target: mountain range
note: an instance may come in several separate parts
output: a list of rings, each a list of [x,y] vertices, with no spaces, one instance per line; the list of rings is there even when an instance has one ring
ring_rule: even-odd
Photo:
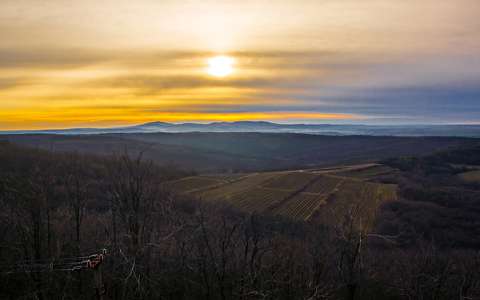
[[[0,134],[60,134],[69,135],[92,134],[123,133],[147,133],[164,132],[168,133],[193,132],[253,132],[276,133],[295,133],[325,135],[360,135],[383,136],[446,136],[469,137],[480,137],[480,125],[355,125],[343,124],[339,125],[335,124],[281,124],[263,121],[238,121],[236,122],[190,123],[181,123],[151,122],[138,125],[122,127],[102,128],[79,128],[40,130],[0,131]]]

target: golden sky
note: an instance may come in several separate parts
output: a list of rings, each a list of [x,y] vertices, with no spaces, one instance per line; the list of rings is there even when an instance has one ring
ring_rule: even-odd
[[[480,121],[480,34],[480,1],[476,0],[358,0],[208,1],[159,1],[149,0],[127,1],[2,0],[0,15],[0,130],[128,125],[152,121],[199,121],[271,120],[276,122],[343,123],[470,123]],[[223,54],[234,59],[233,72],[225,77],[215,77],[206,72],[209,58]]]

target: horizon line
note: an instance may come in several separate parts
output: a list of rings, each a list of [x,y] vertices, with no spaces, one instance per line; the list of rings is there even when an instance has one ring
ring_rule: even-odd
[[[80,126],[70,127],[61,127],[57,128],[53,127],[49,128],[29,129],[0,130],[0,133],[19,132],[31,132],[54,131],[79,130],[100,129],[118,129],[129,128],[158,123],[173,125],[182,125],[186,124],[201,125],[225,124],[248,123],[266,123],[275,125],[292,126],[296,125],[319,126],[351,126],[390,127],[400,127],[423,126],[480,126],[480,122],[454,123],[379,123],[375,124],[359,123],[320,123],[298,122],[290,123],[267,121],[269,120],[250,120],[228,121],[216,121],[202,122],[197,121],[171,122],[158,120],[148,122],[129,124],[114,126],[102,126],[84,127]]]

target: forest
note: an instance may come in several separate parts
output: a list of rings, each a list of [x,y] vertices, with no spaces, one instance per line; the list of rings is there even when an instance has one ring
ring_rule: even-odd
[[[318,223],[293,221],[285,218],[243,213],[224,204],[199,201],[169,189],[164,183],[192,174],[171,166],[161,166],[142,156],[142,152],[130,153],[126,150],[106,156],[98,156],[73,152],[52,152],[1,142],[0,150],[0,299],[291,299],[480,299],[480,257],[478,243],[448,245],[431,237],[442,235],[441,227],[435,228],[436,235],[420,234],[421,226],[414,227],[416,234],[410,233],[403,243],[397,243],[392,228],[404,228],[397,224],[389,224],[379,215],[379,231],[371,231],[361,212],[357,203],[345,208],[334,224],[328,226]],[[399,158],[388,161],[389,165],[398,167],[405,178],[413,174],[421,179],[413,190],[406,180],[400,187],[400,194],[406,198],[425,196],[435,200],[436,194],[420,194],[422,183],[433,179],[431,171],[436,159]],[[395,206],[404,203],[398,200],[386,208],[401,225],[408,221],[395,214]],[[460,226],[478,228],[478,219],[464,222]],[[469,209],[463,209],[464,215],[451,216],[456,220],[464,218]],[[471,207],[477,208],[478,199],[470,198]]]

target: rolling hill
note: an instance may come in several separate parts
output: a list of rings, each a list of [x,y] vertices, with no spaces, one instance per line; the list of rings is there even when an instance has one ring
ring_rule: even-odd
[[[327,136],[287,133],[234,133],[230,132],[216,133],[190,132],[192,133],[147,133],[84,135],[1,135],[0,139],[27,146],[45,149],[56,152],[83,152],[93,154],[108,155],[127,151],[133,154],[142,152],[145,158],[150,159],[160,164],[173,164],[185,169],[201,172],[249,172],[273,170],[311,168],[319,166],[330,166],[371,162],[393,157],[408,155],[426,155],[441,150],[480,143],[478,139],[443,137],[402,137],[380,136]]]

